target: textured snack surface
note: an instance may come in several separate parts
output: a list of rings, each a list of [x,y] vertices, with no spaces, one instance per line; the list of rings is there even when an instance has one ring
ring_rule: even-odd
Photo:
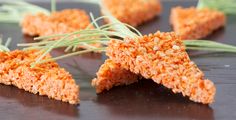
[[[135,74],[131,72],[130,71],[123,68],[121,66],[119,63],[114,63],[112,60],[108,59],[104,62],[104,63],[99,69],[97,73],[97,78],[94,78],[92,81],[92,87],[93,85],[96,89],[96,92],[99,93],[104,92],[102,91],[108,90],[115,86],[124,85],[128,85],[138,81],[138,75]]]
[[[172,25],[175,32],[179,35],[180,35],[183,40],[192,39],[199,39],[205,37],[210,34],[214,31],[221,27],[225,25],[226,19],[224,13],[220,12],[221,11],[211,10],[206,8],[202,9],[198,9],[194,7],[186,8],[178,7],[174,7],[176,8],[172,8],[170,18],[170,22]]]
[[[188,55],[185,50],[185,46],[183,44],[181,39],[173,33],[163,33],[157,32],[157,33],[135,39],[131,39],[127,38],[123,41],[113,40],[110,41],[107,51],[107,54],[113,62],[121,64],[122,68],[129,70],[134,73],[142,75],[144,78],[153,80],[157,83],[159,83],[171,89],[176,93],[181,93],[185,96],[187,96],[192,100],[196,102],[200,102],[206,104],[213,103],[216,90],[214,84],[210,80],[204,79],[204,75],[190,59]]]
[[[135,26],[139,25],[151,19],[157,15],[160,14],[161,10],[161,5],[159,1],[160,0],[102,0],[102,3],[105,8],[115,17],[122,22]],[[103,9],[101,13],[105,13]]]
[[[15,50],[15,51],[4,53],[5,52],[0,52],[0,83],[2,83],[6,85],[13,85],[19,88],[20,89],[24,89],[24,90],[35,94],[39,93],[39,95],[45,95],[53,99],[60,100],[64,102],[68,102],[71,104],[78,104],[79,102],[79,87],[75,82],[71,75],[66,71],[62,68],[60,68],[58,64],[54,62],[49,62],[38,65],[37,65],[33,68],[31,68],[31,63],[35,62],[35,60],[38,56],[37,51],[35,50],[26,50],[28,51]],[[50,56],[49,55],[44,58],[49,58]]]
[[[48,16],[42,13],[39,13],[35,15],[26,15],[22,22],[21,21],[22,31],[25,35],[26,34],[34,36],[42,36],[56,34],[68,33],[73,32],[77,30],[84,29],[90,24],[90,19],[86,12],[84,10],[76,9],[66,9],[64,10],[52,13],[50,16]]]

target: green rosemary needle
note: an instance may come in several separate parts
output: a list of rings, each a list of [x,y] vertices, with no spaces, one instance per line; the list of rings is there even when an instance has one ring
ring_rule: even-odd
[[[100,51],[105,51],[106,49],[107,44],[111,39],[122,40],[123,40],[128,37],[129,38],[134,38],[142,37],[142,35],[139,31],[132,27],[126,24],[122,23],[115,18],[111,16],[102,16],[95,19],[94,18],[92,14],[91,13],[92,23],[84,30],[79,30],[71,33],[61,34],[57,34],[48,36],[44,36],[35,38],[36,41],[41,40],[40,42],[34,43],[18,44],[18,46],[22,46],[27,48],[24,49],[40,49],[43,53],[36,61],[33,65],[33,66],[37,64],[53,60],[63,59],[63,58],[72,56],[82,54],[93,51],[93,52]],[[185,40],[184,43],[186,47],[186,49],[193,50],[203,50],[207,51],[226,52],[232,52],[236,53],[236,47],[231,45],[228,45],[207,40]],[[64,55],[56,57],[51,59],[45,60],[42,61],[42,58],[52,50],[56,48],[61,48],[64,47],[66,52],[71,51],[73,51],[68,53]],[[108,19],[113,22],[111,22],[111,23],[99,26],[97,22],[102,19]],[[99,47],[96,47],[92,45],[95,44],[98,43],[102,45]],[[97,27],[93,29],[90,29],[91,24]],[[83,48],[85,49],[76,49],[78,46]]]
[[[8,47],[11,41],[11,38],[8,38],[5,44],[3,46],[2,41],[3,43],[1,36],[0,39],[0,52],[9,52],[10,50]]]
[[[1,6],[0,7],[0,22],[9,23],[16,23],[20,22],[23,18],[25,14],[35,14],[39,12],[49,15],[51,13],[46,9],[32,4],[19,0],[15,1],[7,1],[3,2]]]
[[[51,12],[55,12],[56,10],[56,0],[51,0]]]
[[[226,14],[236,14],[236,0],[199,0],[197,6],[198,9],[205,8],[215,9],[223,12]]]

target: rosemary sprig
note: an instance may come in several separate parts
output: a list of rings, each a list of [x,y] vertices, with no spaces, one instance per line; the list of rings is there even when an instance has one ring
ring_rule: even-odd
[[[207,8],[214,9],[224,12],[226,14],[236,14],[236,0],[199,0],[197,6],[198,9]]]
[[[128,25],[123,24],[120,22],[118,20],[108,25],[104,25],[100,26],[97,25],[97,21],[98,21],[105,18],[110,19],[116,19],[110,16],[103,16],[96,19],[95,18],[91,24],[91,25],[94,24],[98,28],[94,29],[89,29],[90,27],[84,30],[75,31],[75,32],[67,34],[61,34],[55,35],[36,38],[36,40],[42,39],[41,40],[43,41],[36,43],[18,44],[18,46],[27,46],[26,50],[27,49],[42,49],[40,50],[44,52],[43,53],[36,61],[36,63],[39,63],[42,59],[45,56],[53,49],[63,47],[67,47],[64,51],[68,51],[71,49],[74,51],[76,50],[71,48],[75,48],[79,46],[83,48],[87,48],[84,50],[80,50],[79,52],[71,53],[68,54],[57,58],[58,59],[62,59],[62,58],[77,54],[81,54],[86,52],[97,51],[104,51],[105,47],[94,48],[93,44],[97,43],[101,43],[102,45],[106,45],[109,40],[112,39],[123,40],[123,38],[128,37],[138,37],[142,34],[130,26]],[[59,40],[53,41],[52,42],[51,38],[54,38],[61,37]],[[136,35],[136,33],[129,30],[128,28],[130,28],[138,32]],[[120,28],[126,28],[121,30]],[[119,28],[120,29],[115,29],[115,28]],[[86,49],[89,49],[89,51],[87,50]]]
[[[184,43],[186,47],[186,49],[193,50],[198,50],[211,51],[226,52],[231,52],[236,53],[236,47],[234,46],[221,43],[215,42],[208,40],[185,40]]]
[[[4,1],[0,7],[0,22],[11,23],[16,23],[20,22],[23,18],[25,14],[34,14],[40,12],[47,14],[47,15],[51,13],[46,9],[29,3],[19,0],[15,1]]]
[[[34,43],[18,44],[18,46],[22,46],[27,47],[24,49],[42,49],[40,50],[44,52],[43,53],[36,61],[33,65],[33,66],[37,64],[49,61],[54,60],[62,59],[66,57],[77,55],[93,51],[105,51],[107,44],[111,39],[122,40],[127,37],[136,39],[134,38],[142,37],[142,35],[139,31],[132,27],[126,24],[122,23],[115,18],[111,16],[104,16],[96,18],[96,19],[91,15],[93,21],[92,22],[85,30],[79,30],[71,33],[61,34],[46,36],[35,38],[35,40],[41,40],[41,42]],[[211,41],[205,40],[185,40],[184,43],[187,49],[196,50],[216,51],[219,52],[235,52],[236,54],[236,47],[231,45],[228,45]],[[42,58],[52,50],[56,48],[62,48],[60,47],[65,47],[65,52],[72,51],[72,52],[66,54],[55,58],[44,60],[42,62]],[[108,19],[113,22],[108,24],[107,24],[99,26],[97,22],[102,19]],[[92,45],[98,43],[103,44],[99,47],[95,47]],[[80,50],[80,49],[76,51],[76,47],[80,46],[85,49]],[[90,29],[91,24],[97,27],[93,29]],[[57,39],[52,41],[52,38]]]
[[[103,47],[99,48],[87,49],[85,50],[73,52],[69,54],[67,54],[53,58],[48,59],[44,60],[38,61],[38,63],[36,63],[32,64],[32,68],[33,67],[37,64],[39,64],[51,61],[62,59],[64,58],[73,56],[86,53],[96,51],[105,51],[105,47]]]

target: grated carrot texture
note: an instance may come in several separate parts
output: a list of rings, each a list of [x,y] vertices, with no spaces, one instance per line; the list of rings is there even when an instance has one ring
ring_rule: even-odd
[[[42,13],[39,13],[35,15],[31,15],[31,14],[26,15],[21,23],[23,33],[26,34],[33,36],[43,36],[56,34],[60,34],[73,32],[81,29],[85,29],[90,23],[90,19],[86,12],[84,10],[76,9],[65,9],[65,10],[54,12],[49,16],[46,15]]]
[[[111,40],[107,49],[107,54],[112,61],[121,65],[121,67],[134,73],[142,75],[145,78],[154,80],[156,83],[161,84],[170,89],[175,93],[182,93],[183,96],[188,96],[190,100],[201,103],[206,104],[213,103],[216,90],[213,82],[207,79],[204,79],[204,73],[199,69],[198,69],[197,65],[192,62],[189,57],[185,50],[185,47],[181,39],[173,33],[165,33],[157,32],[154,34],[152,34],[135,39],[126,38],[125,41]]]
[[[99,93],[104,92],[102,91],[108,90],[115,86],[124,85],[128,85],[138,81],[139,76],[131,72],[130,71],[123,68],[121,66],[119,63],[114,63],[111,59],[107,59],[104,63],[99,69],[97,73],[97,78],[94,78],[92,81],[92,87],[93,85],[96,89],[96,92]]]
[[[49,62],[35,66],[34,68],[31,68],[31,63],[35,62],[35,60],[38,56],[39,55],[37,50],[30,50],[24,51],[20,50],[16,50],[8,53],[2,52],[0,52],[0,83],[7,85],[13,85],[20,89],[24,89],[24,90],[35,94],[44,95],[48,96],[50,98],[63,101],[64,102],[68,102],[71,104],[78,104],[79,102],[79,87],[80,86],[76,85],[75,81],[69,73],[64,69],[59,67],[59,65],[55,62]],[[48,55],[43,59],[49,58],[52,57]]]
[[[121,22],[129,24],[133,26],[137,26],[155,17],[155,16],[160,14],[161,10],[161,4],[159,0],[102,0],[102,3],[109,12]],[[101,9],[102,13],[105,13],[104,10],[105,9]],[[109,22],[108,20],[107,22]]]
[[[203,9],[198,9],[194,7],[187,8],[177,7],[176,7],[171,9],[170,21],[171,25],[172,23],[173,29],[178,35],[180,35],[183,40],[198,39],[203,38],[210,34],[221,27],[225,26],[226,21],[226,17],[223,12],[218,11],[205,8]]]

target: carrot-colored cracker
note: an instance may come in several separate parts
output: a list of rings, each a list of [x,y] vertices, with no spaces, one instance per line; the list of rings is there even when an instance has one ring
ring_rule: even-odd
[[[101,11],[104,15],[105,11],[109,11],[113,16],[122,22],[125,23],[129,24],[133,26],[137,26],[153,18],[161,12],[161,5],[159,0],[102,0],[102,6],[104,6]]]
[[[65,70],[64,69],[59,67],[59,65],[55,62],[49,62],[42,64],[34,66],[36,67],[31,68],[31,63],[35,62],[35,60],[38,56],[39,55],[37,51],[35,50],[28,50],[24,51],[20,50],[14,50],[16,51],[6,52],[0,52],[0,83],[2,83],[6,85],[13,85],[19,88],[20,89],[24,89],[24,90],[35,94],[39,93],[39,95],[45,95],[53,99],[60,100],[64,102],[68,102],[71,104],[78,104],[79,102],[79,87],[75,82],[71,75]],[[50,58],[50,56],[49,55],[44,58]]]
[[[222,12],[205,8],[203,9],[198,9],[194,7],[186,8],[178,7],[174,7],[176,8],[172,8],[170,18],[170,22],[172,25],[175,32],[179,35],[180,35],[183,40],[194,39],[199,39],[205,37],[210,34],[214,31],[221,27],[225,25],[226,19],[225,14]]]
[[[54,12],[49,16],[42,13],[39,13],[35,15],[26,15],[21,23],[23,33],[26,34],[33,36],[42,36],[56,34],[60,34],[73,32],[81,29],[85,29],[90,23],[90,21],[89,17],[85,11],[84,10],[76,9],[65,9],[65,10]]]
[[[161,84],[168,88],[172,89],[173,93],[181,93],[185,96],[187,96],[193,101],[208,104],[213,102],[216,90],[213,82],[207,79],[204,79],[204,73],[198,69],[198,67],[190,59],[186,51],[182,40],[177,36],[173,33],[163,33],[157,32],[157,33],[146,36],[141,37],[134,39],[127,38],[123,41],[115,40],[111,40],[107,49],[107,54],[112,61],[121,65],[121,67],[134,73],[142,75],[145,78],[154,80],[156,83]]]
[[[139,76],[131,72],[130,71],[123,68],[121,66],[119,63],[114,63],[112,60],[108,59],[107,59],[103,65],[102,65],[97,73],[97,78],[94,78],[92,81],[92,87],[93,85],[96,89],[96,92],[99,93],[104,92],[102,91],[108,90],[115,86],[124,85],[128,85],[138,81]]]

